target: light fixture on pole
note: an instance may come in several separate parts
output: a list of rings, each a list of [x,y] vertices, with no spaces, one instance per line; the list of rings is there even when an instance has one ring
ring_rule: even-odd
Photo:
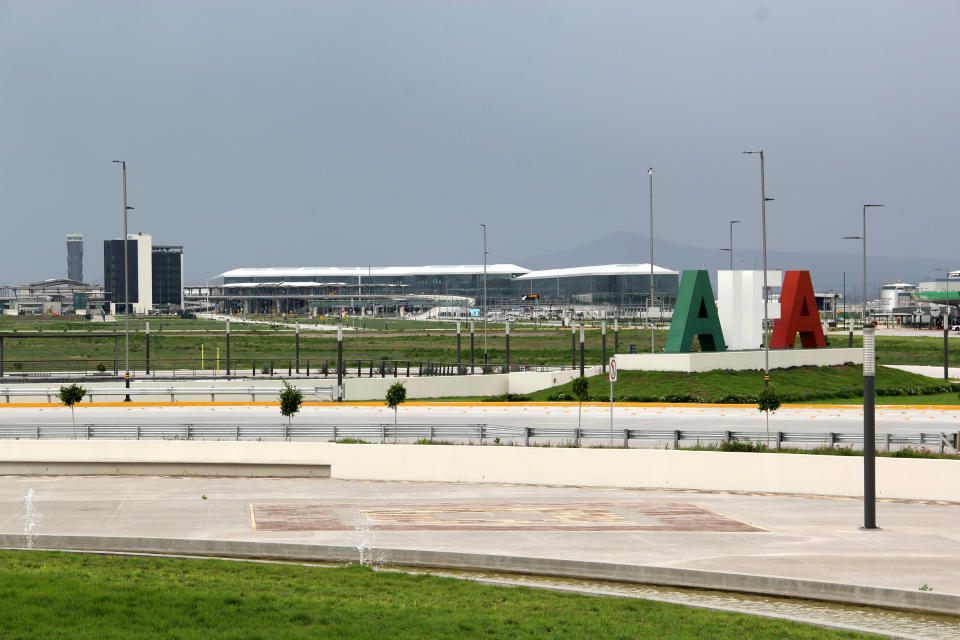
[[[733,245],[733,225],[742,221],[739,220],[732,220],[728,222],[730,226],[729,237],[729,248],[721,248],[718,250],[729,252],[730,259],[729,263],[729,267],[731,271],[733,271],[734,265],[734,261],[733,254],[734,256]]]
[[[865,280],[864,282],[864,289],[862,299],[861,320],[862,326],[866,326],[866,293]],[[863,240],[863,236],[844,236],[840,239],[847,240]]]
[[[862,234],[863,244],[863,264],[864,286],[864,322],[866,321],[867,279],[867,273],[866,224],[866,211],[868,207],[883,207],[883,204],[864,204],[862,209],[863,215],[863,230]]]
[[[128,291],[129,287],[128,264],[128,247],[127,212],[135,208],[127,205],[126,170],[126,164],[124,160],[114,160],[111,162],[121,164],[122,174],[123,214],[123,233],[124,267],[123,275],[124,281],[124,308],[125,330],[125,388],[130,389],[129,341],[129,298]],[[125,397],[125,402],[131,402],[129,392]]]
[[[734,258],[733,229],[733,225],[742,222],[739,220],[731,220],[729,223],[730,227],[729,236],[730,239],[729,244],[729,249],[724,249],[729,251],[730,265],[730,270],[732,271],[734,267]]]
[[[655,353],[655,327],[652,317],[652,312],[654,301],[654,254],[653,231],[653,180],[654,168],[648,168],[649,182],[649,231],[650,253],[650,275],[648,305],[648,319],[651,329],[651,353]]]
[[[486,224],[481,224],[483,231],[483,320],[484,342],[484,364],[488,363],[487,348],[487,257],[486,232],[487,229]]]
[[[769,317],[768,314],[768,281],[767,262],[766,239],[766,219],[765,212],[766,202],[775,200],[772,198],[767,198],[765,194],[765,162],[764,150],[744,151],[743,154],[760,154],[761,180],[761,198],[762,232],[763,272],[763,289],[764,311],[763,337],[765,362],[764,387],[768,386],[769,382],[769,349],[768,326]]]

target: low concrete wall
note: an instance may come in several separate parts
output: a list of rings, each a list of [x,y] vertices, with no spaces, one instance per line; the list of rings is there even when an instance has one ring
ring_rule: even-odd
[[[566,383],[579,376],[579,368],[561,371],[543,372],[518,372],[510,373],[508,382],[509,392],[517,394],[527,394]],[[585,367],[585,376],[592,376],[601,374],[601,366]]]
[[[133,460],[122,462],[94,460],[62,462],[28,461],[24,462],[0,461],[0,475],[106,476],[133,475],[198,477],[203,476],[228,477],[300,477],[330,478],[330,466],[324,464],[244,463],[157,461],[143,461]]]
[[[0,461],[7,464],[24,462],[141,461],[171,461],[262,464],[330,464],[332,478],[372,480],[538,484],[648,488],[753,491],[858,497],[862,494],[862,457],[629,449],[590,449],[490,446],[356,445],[308,442],[85,441],[22,441],[5,442]],[[877,496],[883,498],[960,501],[960,464],[951,460],[877,458]]]
[[[507,393],[509,389],[508,374],[477,374],[468,376],[457,376],[394,378],[365,378],[344,380],[345,392],[345,400],[350,401],[373,400],[383,400],[389,387],[396,382],[402,382],[406,388],[408,399],[423,398],[458,397],[501,395]]]
[[[629,354],[615,354],[619,370],[669,371],[684,372],[702,372],[716,370],[763,370],[765,365],[764,350],[682,353]],[[863,364],[863,349],[838,348],[834,349],[774,349],[769,352],[770,369],[779,369],[800,366],[832,366],[848,363]]]
[[[409,399],[429,398],[487,396],[514,393],[526,394],[568,382],[579,375],[579,369],[544,372],[515,372],[507,374],[481,374],[458,376],[348,378],[344,380],[346,401],[383,400],[389,386],[399,381],[405,385]],[[251,388],[280,388],[282,376],[240,380],[215,380],[172,382],[137,381],[131,386],[136,389],[158,389],[157,394],[131,396],[134,402],[170,402],[170,395],[160,390],[170,388],[204,388],[235,389],[236,393],[216,394],[215,401],[250,401],[244,390]],[[301,378],[292,380],[292,384],[306,391],[315,387],[336,387],[336,378]],[[34,389],[42,390],[55,389],[60,385],[50,383],[10,384],[11,389],[23,390]],[[35,396],[11,396],[11,402],[48,402],[48,397],[38,392]],[[91,389],[102,388],[121,389],[125,383],[116,381],[84,385]],[[176,401],[210,401],[210,395],[178,395]],[[122,395],[94,395],[94,402],[117,402],[123,400]],[[278,401],[277,394],[256,394],[256,401]],[[584,372],[587,376],[600,374],[601,367],[587,367]],[[317,399],[307,394],[306,401]],[[4,398],[0,391],[0,407]],[[51,401],[57,402],[55,395]]]

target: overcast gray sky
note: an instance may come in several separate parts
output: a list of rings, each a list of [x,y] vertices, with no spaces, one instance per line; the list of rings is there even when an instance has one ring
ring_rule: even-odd
[[[3,221],[0,283],[64,276],[66,233],[85,234],[85,278],[102,283],[102,241],[122,232],[120,172],[113,159],[126,159],[132,230],[151,233],[156,244],[185,244],[188,283],[235,267],[479,263],[482,221],[489,227],[490,262],[508,262],[570,248],[623,229],[647,234],[647,166],[655,167],[656,237],[707,247],[726,246],[729,218],[739,218],[737,245],[760,248],[759,158],[741,155],[742,149],[766,149],[769,252],[814,250],[859,255],[859,246],[838,238],[860,233],[862,202],[885,203],[869,213],[869,250],[878,255],[929,255],[933,267],[960,268],[957,215],[960,135],[960,2],[742,2],[456,1],[351,0],[340,2],[0,2],[0,215]],[[637,246],[637,263],[648,259],[647,246]]]

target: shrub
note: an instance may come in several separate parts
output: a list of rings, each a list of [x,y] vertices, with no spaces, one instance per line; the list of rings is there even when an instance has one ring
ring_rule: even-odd
[[[83,387],[77,384],[65,385],[60,387],[58,397],[62,403],[70,408],[74,439],[76,439],[76,433],[74,407],[75,404],[82,401],[86,391]]]
[[[781,405],[781,399],[779,394],[777,393],[775,384],[771,383],[763,388],[758,397],[758,410],[768,412],[777,410]]]
[[[485,397],[484,401],[489,402],[523,402],[531,400],[531,396],[522,394],[507,393],[505,394]]]
[[[393,409],[395,413],[394,432],[394,441],[397,442],[397,413],[399,405],[406,401],[406,388],[402,382],[396,382],[388,388],[385,398],[385,402],[388,407]]]
[[[280,407],[282,415],[288,417],[288,432],[292,421],[292,416],[299,411],[303,401],[303,395],[301,390],[291,385],[285,379],[282,383],[284,387],[279,395],[280,399]]]

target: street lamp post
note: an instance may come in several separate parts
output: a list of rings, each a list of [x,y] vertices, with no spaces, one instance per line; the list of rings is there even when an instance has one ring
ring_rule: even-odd
[[[135,209],[127,205],[126,170],[126,164],[124,160],[112,160],[113,163],[121,164],[122,174],[123,214],[123,236],[124,258],[124,308],[125,330],[125,388],[130,389],[129,343],[129,298],[128,291],[129,287],[128,266],[128,246],[127,211]],[[129,392],[125,397],[125,402],[131,402]]]
[[[481,224],[483,231],[483,320],[484,342],[484,364],[488,363],[487,354],[487,257],[486,234],[486,224]]]
[[[729,262],[729,267],[732,272],[734,267],[733,230],[733,225],[742,221],[738,220],[732,220],[728,222],[730,226],[729,237],[729,248],[724,248],[720,251],[728,251],[730,259]]]
[[[879,204],[864,204],[862,207],[862,236],[844,236],[843,239],[847,239],[862,240],[863,246],[863,296],[862,323],[864,327],[866,326],[867,308],[867,264],[866,231],[866,211],[868,207],[882,207],[885,205]]]
[[[866,297],[866,288],[865,286],[862,298],[862,305],[861,316],[862,326],[865,326],[865,319]],[[844,236],[840,239],[847,240],[862,240],[862,236]],[[851,324],[851,342],[852,340],[852,335],[853,327]],[[855,294],[855,286],[854,288],[854,296]]]
[[[863,242],[863,264],[864,286],[864,324],[866,317],[867,279],[867,255],[866,244],[867,240],[866,227],[866,211],[868,207],[882,207],[882,204],[864,204],[862,209],[863,217],[863,230],[862,234]]]
[[[762,231],[763,271],[764,322],[763,329],[764,354],[765,362],[764,387],[768,386],[769,382],[769,361],[768,314],[768,284],[767,261],[766,238],[766,219],[765,212],[766,202],[774,200],[773,198],[767,198],[765,194],[765,162],[764,150],[744,151],[743,154],[760,154],[761,180],[761,197]]]
[[[651,328],[651,353],[655,353],[655,328],[652,317],[652,310],[654,302],[654,254],[653,231],[653,180],[654,168],[648,168],[649,182],[649,231],[650,253],[650,277],[649,288],[648,311],[648,318]]]

